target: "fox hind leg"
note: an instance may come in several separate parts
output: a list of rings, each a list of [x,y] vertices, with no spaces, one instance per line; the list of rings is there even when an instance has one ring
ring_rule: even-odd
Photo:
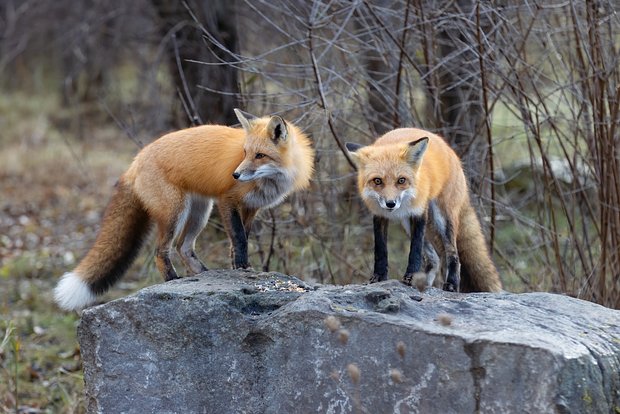
[[[440,260],[439,256],[432,243],[425,238],[424,247],[424,258],[425,266],[424,271],[426,275],[426,281],[427,287],[432,287],[438,270],[439,270]]]
[[[152,212],[152,218],[157,226],[157,245],[155,255],[155,262],[158,269],[162,275],[165,281],[167,281],[179,278],[170,258],[170,254],[174,240],[182,229],[188,217],[189,209],[187,208],[188,204],[183,193],[171,186],[162,186],[157,188],[158,191],[150,191],[147,195],[148,204],[146,203],[146,208]]]
[[[460,263],[456,241],[456,236],[459,224],[458,217],[455,217],[454,214],[445,214],[435,203],[431,203],[430,211],[433,217],[434,226],[436,230],[442,245],[444,253],[446,268],[446,278],[443,286],[443,290],[455,292],[459,292],[460,282]]]
[[[157,245],[155,257],[156,266],[166,281],[177,279],[178,277],[170,258],[170,251],[174,237],[174,226],[168,225],[171,223],[162,222],[158,221],[158,230]]]
[[[196,194],[187,194],[185,204],[184,221],[179,223],[183,227],[177,237],[176,243],[178,253],[189,274],[197,274],[207,270],[207,268],[197,256],[195,252],[195,240],[205,227],[210,216],[213,206],[213,200]]]
[[[440,232],[440,236],[444,247],[447,270],[446,279],[443,286],[443,290],[455,292],[458,292],[460,287],[460,267],[461,267],[456,244],[456,230],[459,223],[455,220],[451,220],[447,218],[445,227],[443,232]]]

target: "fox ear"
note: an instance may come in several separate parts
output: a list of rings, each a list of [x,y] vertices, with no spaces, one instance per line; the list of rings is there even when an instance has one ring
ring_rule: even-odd
[[[271,138],[276,144],[287,141],[288,136],[288,132],[287,128],[286,123],[280,116],[275,115],[271,117],[271,118],[268,124],[267,129],[268,134]]]
[[[353,153],[355,152],[364,146],[364,145],[359,144],[355,143],[347,142],[345,144],[346,149],[351,153]]]
[[[246,132],[249,132],[251,128],[250,127],[250,121],[246,118],[245,114],[249,115],[251,119],[256,118],[251,115],[246,113],[245,113],[237,108],[234,108],[234,112],[242,127]]]
[[[428,147],[429,137],[423,137],[423,138],[413,141],[408,144],[408,148],[406,153],[407,161],[412,164],[418,164],[421,162],[422,158]]]
[[[359,149],[364,147],[365,146],[360,144],[348,142],[345,145],[351,160],[357,166],[355,167],[359,167],[360,161],[360,157],[358,153],[357,152]]]

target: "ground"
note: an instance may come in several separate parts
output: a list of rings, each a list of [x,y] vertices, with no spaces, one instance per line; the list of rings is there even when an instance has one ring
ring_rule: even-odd
[[[116,180],[137,150],[137,146],[121,134],[114,124],[86,126],[88,139],[79,140],[72,127],[62,122],[63,118],[72,119],[72,114],[49,109],[58,107],[56,102],[47,102],[43,96],[35,99],[17,94],[2,97],[0,107],[0,184],[0,412],[39,413],[80,413],[85,411],[80,355],[76,337],[77,313],[62,312],[53,304],[52,291],[59,276],[72,268],[92,243],[104,206]],[[104,299],[124,294],[152,281],[156,277],[148,260],[135,265],[145,277],[139,280],[127,280]]]

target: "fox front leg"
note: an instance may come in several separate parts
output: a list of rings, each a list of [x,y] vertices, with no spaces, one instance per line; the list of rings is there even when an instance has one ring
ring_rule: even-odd
[[[234,269],[245,269],[250,267],[248,257],[248,242],[246,229],[245,229],[241,215],[238,209],[233,209],[230,216],[232,233],[231,238],[233,253],[232,264]]]
[[[220,216],[230,242],[231,250],[232,267],[235,269],[249,267],[248,258],[248,249],[247,236],[240,210],[238,206],[223,197],[218,203],[218,208],[220,212]]]
[[[377,216],[373,216],[374,238],[374,269],[372,278],[370,279],[370,283],[373,283],[387,280],[388,276],[388,263],[387,240],[388,219]]]
[[[426,221],[425,215],[411,217],[411,242],[407,269],[402,281],[408,285],[412,285],[412,279],[415,274],[421,271],[423,262],[424,240]]]

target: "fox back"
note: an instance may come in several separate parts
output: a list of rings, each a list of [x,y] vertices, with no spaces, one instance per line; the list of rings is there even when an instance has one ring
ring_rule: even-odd
[[[269,129],[271,118],[266,117],[253,120],[248,130],[217,125],[206,125],[169,133],[148,145],[138,154],[129,169],[124,175],[124,179],[132,183],[139,194],[147,194],[161,189],[153,181],[163,180],[171,185],[184,191],[198,194],[208,197],[218,197],[227,193],[232,197],[242,197],[258,187],[262,182],[257,179],[265,177],[283,181],[279,192],[285,195],[289,192],[303,189],[308,186],[313,172],[313,162],[314,154],[309,139],[294,125],[286,125],[286,138],[279,135],[277,140],[272,139]],[[236,179],[233,173],[239,173]]]

